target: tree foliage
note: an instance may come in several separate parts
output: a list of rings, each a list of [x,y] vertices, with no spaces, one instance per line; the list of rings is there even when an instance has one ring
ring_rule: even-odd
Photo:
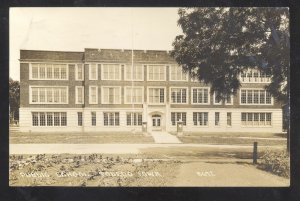
[[[20,85],[19,81],[14,81],[11,77],[9,80],[9,98],[10,112],[14,117],[15,115],[17,116],[20,105]]]
[[[183,34],[176,37],[173,43],[174,50],[170,53],[183,68],[188,73],[193,77],[205,83],[211,85],[211,92],[212,94],[215,90],[220,98],[225,99],[228,95],[235,94],[241,85],[238,78],[240,73],[249,68],[257,68],[262,71],[271,75],[271,83],[266,88],[277,100],[285,102],[287,101],[288,86],[287,81],[289,65],[289,13],[287,8],[183,8],[178,11],[179,16],[178,25],[182,28]]]

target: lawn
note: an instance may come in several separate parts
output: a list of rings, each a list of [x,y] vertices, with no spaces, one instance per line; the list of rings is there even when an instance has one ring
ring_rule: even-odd
[[[113,143],[154,143],[153,139],[150,135],[146,136],[141,133],[119,132],[106,132],[76,133],[77,132],[71,133],[57,133],[59,132],[51,133],[40,133],[36,132],[30,133],[14,132],[10,132],[10,136],[9,138],[10,144],[46,143],[54,143],[83,144],[90,144],[90,143],[94,144]]]
[[[286,145],[287,142],[286,137],[284,134],[262,133],[186,133],[182,136],[178,136],[179,139],[184,143],[190,143],[213,144],[217,144],[238,145],[251,145],[255,142],[258,142],[259,145],[269,146],[276,145]]]

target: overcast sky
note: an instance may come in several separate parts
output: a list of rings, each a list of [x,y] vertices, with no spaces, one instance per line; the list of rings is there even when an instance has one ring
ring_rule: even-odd
[[[178,14],[177,15],[178,8],[10,8],[10,77],[18,81],[20,77],[20,66],[18,60],[20,56],[20,49],[37,50],[77,51],[84,51],[84,48],[102,48],[131,49],[133,46],[134,49],[161,50],[171,50],[173,41],[176,35],[181,34],[181,29],[177,26]]]

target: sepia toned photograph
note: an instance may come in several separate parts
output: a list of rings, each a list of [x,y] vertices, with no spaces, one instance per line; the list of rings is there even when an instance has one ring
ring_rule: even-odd
[[[64,7],[11,7],[9,14],[9,162],[9,186],[131,187],[290,187],[290,159],[289,136],[290,103],[289,95],[290,43],[289,9],[285,7],[204,7],[185,8],[165,7],[133,7],[72,8]]]

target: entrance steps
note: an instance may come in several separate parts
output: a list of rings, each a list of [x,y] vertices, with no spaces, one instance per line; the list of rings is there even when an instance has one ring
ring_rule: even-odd
[[[175,136],[170,134],[170,133],[163,131],[152,131],[151,134],[155,141],[155,143],[175,143],[173,144],[179,143],[183,143]]]

